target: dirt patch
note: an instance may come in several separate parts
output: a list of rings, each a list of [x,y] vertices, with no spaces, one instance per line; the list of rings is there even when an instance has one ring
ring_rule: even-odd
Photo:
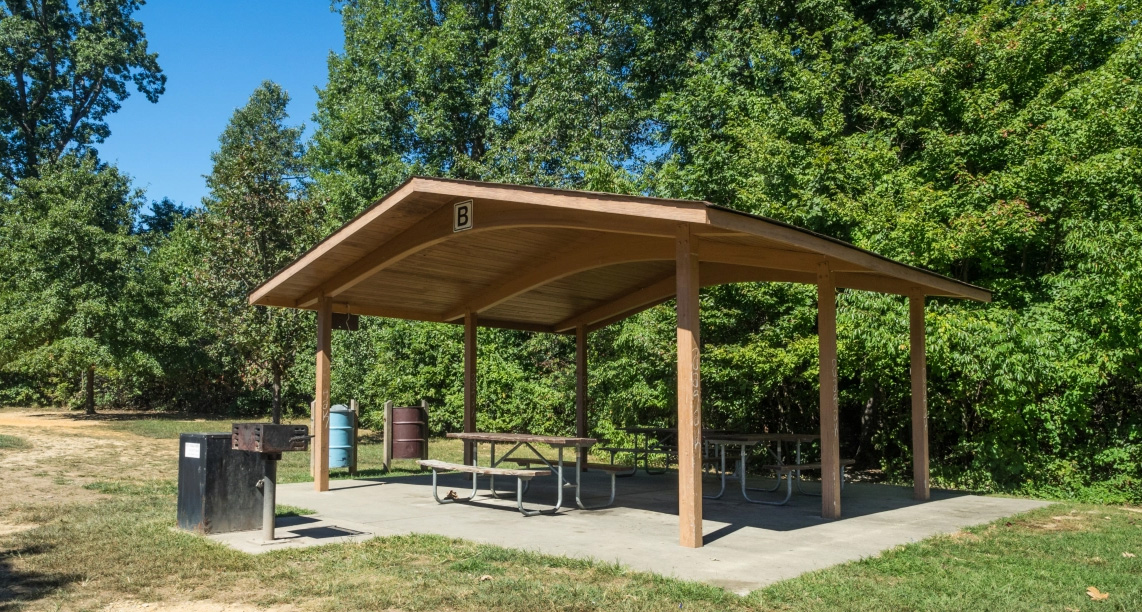
[[[1091,517],[1084,513],[1078,513],[1073,510],[1070,514],[1058,515],[1048,517],[1024,520],[1019,522],[1019,525],[1031,530],[1063,532],[1072,532],[1088,530]]]
[[[96,492],[84,489],[83,485],[100,480],[145,480],[170,475],[177,461],[177,442],[148,438],[104,427],[101,421],[73,419],[67,413],[44,411],[15,412],[1,411],[0,416],[0,431],[8,431],[26,440],[29,448],[4,451],[5,477],[0,489],[0,511],[19,503],[48,501],[65,503],[90,501],[100,496]]]
[[[961,542],[978,542],[981,538],[973,533],[965,531],[957,531],[952,533],[948,534],[948,538],[954,541]]]
[[[5,536],[36,528],[38,525],[26,523],[8,523],[0,521],[0,536]]]

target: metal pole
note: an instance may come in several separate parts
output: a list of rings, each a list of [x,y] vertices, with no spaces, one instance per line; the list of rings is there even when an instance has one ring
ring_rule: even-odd
[[[276,466],[277,462],[273,455],[265,455],[263,485],[264,502],[263,507],[263,537],[265,541],[272,542],[275,538],[276,491]]]

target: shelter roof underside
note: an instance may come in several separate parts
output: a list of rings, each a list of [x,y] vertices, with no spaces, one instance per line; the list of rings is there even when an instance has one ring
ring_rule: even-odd
[[[480,325],[555,332],[574,330],[580,324],[591,330],[673,298],[677,233],[686,227],[696,240],[702,286],[736,282],[816,282],[821,263],[828,263],[838,287],[902,294],[920,293],[989,301],[988,291],[891,260],[806,230],[692,201],[665,200],[414,177],[250,293],[251,304],[314,309],[323,295],[331,299],[334,311],[438,322],[461,321],[467,312],[477,313]],[[472,199],[472,228],[454,232],[454,203]]]

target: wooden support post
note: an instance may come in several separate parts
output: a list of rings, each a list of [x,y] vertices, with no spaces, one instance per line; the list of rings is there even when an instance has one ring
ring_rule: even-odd
[[[467,312],[464,317],[465,332],[464,337],[464,399],[463,432],[476,432],[477,366],[477,315],[473,312]],[[474,458],[474,443],[470,441],[464,441],[464,465],[472,465]]]
[[[317,445],[314,443],[309,446],[309,454],[311,478],[316,480],[317,472]],[[316,429],[316,401],[311,401],[309,406],[311,419],[310,426],[310,431],[312,435],[315,435]]]
[[[584,438],[588,436],[587,403],[587,342],[588,332],[585,324],[581,323],[576,327],[576,436]]]
[[[356,399],[350,399],[350,408],[354,415],[353,439],[351,461],[349,468],[349,472],[351,476],[356,476],[357,472],[358,446],[358,433],[360,422],[359,404]]]
[[[703,546],[701,470],[701,399],[700,378],[699,267],[697,238],[691,235],[689,225],[679,225],[676,241],[677,352],[678,414],[678,469],[680,544],[685,547],[696,548]]]
[[[914,472],[914,499],[927,502],[930,498],[929,441],[928,428],[926,354],[926,341],[924,296],[921,291],[917,290],[909,295],[910,362],[912,418],[912,441]]]
[[[393,444],[393,426],[392,422],[393,414],[393,401],[385,401],[383,411],[383,448],[382,455],[383,469],[388,472],[391,467]]]
[[[421,402],[422,412],[424,423],[422,431],[424,438],[424,443],[422,446],[421,460],[429,460],[428,443],[428,438],[430,430],[428,412],[428,403],[426,399],[422,398]]]
[[[838,387],[836,321],[836,292],[833,274],[827,262],[821,262],[817,272],[818,295],[819,371],[820,403],[820,437],[822,468],[822,518],[836,519],[841,517],[841,487],[838,412]]]
[[[314,483],[316,491],[323,492],[329,490],[329,415],[331,407],[331,339],[332,317],[332,298],[323,297],[318,301],[317,322],[316,381],[315,390],[314,438],[316,463]]]

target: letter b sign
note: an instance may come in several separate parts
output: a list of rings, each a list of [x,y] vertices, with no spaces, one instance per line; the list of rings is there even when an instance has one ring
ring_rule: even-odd
[[[454,205],[454,232],[470,229],[473,227],[473,214],[474,206],[472,200],[465,200]]]

